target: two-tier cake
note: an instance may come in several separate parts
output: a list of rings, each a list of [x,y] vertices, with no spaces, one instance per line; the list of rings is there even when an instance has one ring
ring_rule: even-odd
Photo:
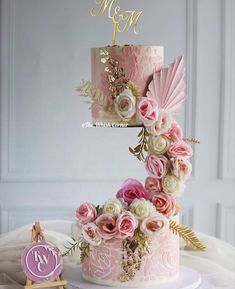
[[[114,197],[101,206],[88,203],[81,204],[76,211],[76,221],[72,228],[78,232],[75,245],[79,247],[81,252],[82,272],[83,278],[94,283],[112,286],[133,287],[144,287],[161,283],[177,278],[179,270],[179,237],[183,238],[195,248],[201,250],[205,248],[190,229],[178,224],[180,207],[177,198],[182,194],[186,181],[189,177],[192,169],[189,160],[193,153],[191,146],[192,140],[183,137],[183,133],[181,128],[174,118],[175,113],[178,112],[185,99],[185,68],[183,58],[179,56],[168,68],[163,68],[163,47],[157,46],[125,45],[127,46],[109,46],[101,48],[95,48],[91,49],[92,80],[83,83],[77,90],[79,94],[90,98],[93,122],[104,126],[108,123],[130,126],[140,126],[139,141],[135,148],[129,148],[130,152],[144,164],[148,175],[144,184],[134,179],[130,178],[125,181]]]

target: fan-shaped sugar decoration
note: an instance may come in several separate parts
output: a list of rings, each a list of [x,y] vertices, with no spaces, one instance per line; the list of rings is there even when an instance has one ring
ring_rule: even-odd
[[[186,86],[185,81],[185,68],[184,61],[182,56],[180,56],[171,64],[166,68],[164,68],[159,71],[154,72],[153,79],[150,83],[148,89],[147,96],[154,98],[157,102],[158,108],[159,110],[163,109],[167,111],[168,113],[173,114],[177,112],[180,108],[186,96],[185,93]]]

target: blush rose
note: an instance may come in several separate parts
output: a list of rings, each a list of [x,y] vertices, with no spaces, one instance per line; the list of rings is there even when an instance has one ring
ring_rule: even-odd
[[[95,223],[87,223],[87,224],[83,226],[82,231],[83,236],[86,241],[93,246],[99,246],[101,244],[102,240],[98,232],[98,229]]]
[[[94,205],[90,203],[83,203],[76,211],[76,216],[79,222],[84,225],[90,222],[93,222],[96,218],[97,217],[97,213],[96,209]]]
[[[116,237],[123,239],[128,237],[132,237],[134,234],[135,229],[138,227],[138,221],[137,221],[135,216],[130,212],[129,211],[125,211],[120,215],[119,216],[117,220],[117,224],[118,236]]]
[[[137,106],[137,115],[139,120],[147,127],[148,127],[152,126],[155,122],[157,118],[156,105],[155,101],[152,98],[148,97],[142,97]]]
[[[99,216],[96,220],[96,224],[98,228],[98,232],[101,237],[106,240],[109,240],[117,236],[118,231],[117,230],[116,217],[113,215],[109,213],[107,213]]]
[[[159,179],[152,177],[147,177],[145,181],[145,188],[149,193],[150,200],[154,194],[155,195],[158,192],[162,192],[162,190],[161,181]]]
[[[177,141],[179,142],[171,143],[168,149],[168,155],[172,157],[181,157],[188,158],[192,156],[193,154],[192,148],[185,142],[183,141]]]
[[[155,238],[165,236],[167,233],[169,229],[168,228],[169,223],[167,218],[161,214],[156,212],[156,213],[149,217],[143,220],[140,226],[140,230],[147,236],[151,238]]]
[[[163,111],[159,113],[158,116],[157,120],[148,128],[148,130],[152,135],[156,136],[164,133],[170,128],[172,121],[172,117],[167,113]]]
[[[164,176],[165,176],[167,171],[168,165],[168,159],[165,157],[161,155],[157,156],[152,154],[150,154],[146,157],[145,164],[146,169],[151,177],[156,177],[154,178],[160,179]]]
[[[192,166],[190,162],[186,159],[184,158],[173,158],[171,161],[171,167],[172,173],[182,181],[185,182],[189,177],[192,171]]]
[[[174,141],[178,141],[182,139],[183,137],[183,132],[181,128],[176,121],[173,121],[171,126],[170,129],[166,132],[163,134],[166,136],[170,139]]]
[[[162,192],[154,195],[152,199],[152,202],[158,212],[162,214],[167,217],[171,217],[175,214],[176,210],[176,199],[172,196]]]

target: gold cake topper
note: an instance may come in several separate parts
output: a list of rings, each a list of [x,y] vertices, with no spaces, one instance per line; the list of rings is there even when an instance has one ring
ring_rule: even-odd
[[[116,36],[117,32],[124,32],[130,30],[132,27],[135,34],[138,34],[137,27],[138,22],[140,17],[143,12],[144,11],[126,10],[127,11],[122,10],[120,6],[116,4],[116,0],[95,0],[95,3],[96,7],[91,8],[89,12],[90,12],[91,16],[102,16],[107,10],[108,16],[111,20],[112,18],[113,26],[112,41],[112,45],[115,45],[116,41]]]

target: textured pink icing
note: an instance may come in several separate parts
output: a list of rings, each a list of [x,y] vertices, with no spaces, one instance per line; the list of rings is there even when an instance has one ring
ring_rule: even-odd
[[[151,253],[143,258],[142,263],[141,270],[136,272],[133,282],[141,282],[142,286],[146,282],[166,280],[177,275],[179,268],[179,237],[170,232],[166,236],[155,239],[157,240],[152,240]],[[83,276],[86,278],[90,278],[95,281],[97,277],[97,282],[102,284],[102,279],[106,285],[107,281],[111,282],[120,282],[119,277],[122,271],[120,264],[122,253],[122,245],[121,240],[114,239],[102,244],[98,247],[93,248],[88,257],[85,258],[82,268]]]
[[[112,58],[113,58],[119,62],[119,66],[123,68],[127,79],[131,80],[137,86],[141,96],[145,96],[148,84],[155,70],[159,70],[163,64],[163,47],[151,46],[143,46],[141,45],[137,46],[131,45],[126,46],[110,46],[102,48],[108,51]],[[111,97],[110,92],[108,88],[108,84],[106,74],[103,69],[108,65],[101,63],[100,50],[101,48],[91,48],[91,59],[92,81],[93,86],[100,89],[103,94],[108,97],[111,103],[113,101]],[[109,121],[114,122],[120,121],[115,113],[105,112],[96,104],[92,104],[92,113],[93,121]]]

